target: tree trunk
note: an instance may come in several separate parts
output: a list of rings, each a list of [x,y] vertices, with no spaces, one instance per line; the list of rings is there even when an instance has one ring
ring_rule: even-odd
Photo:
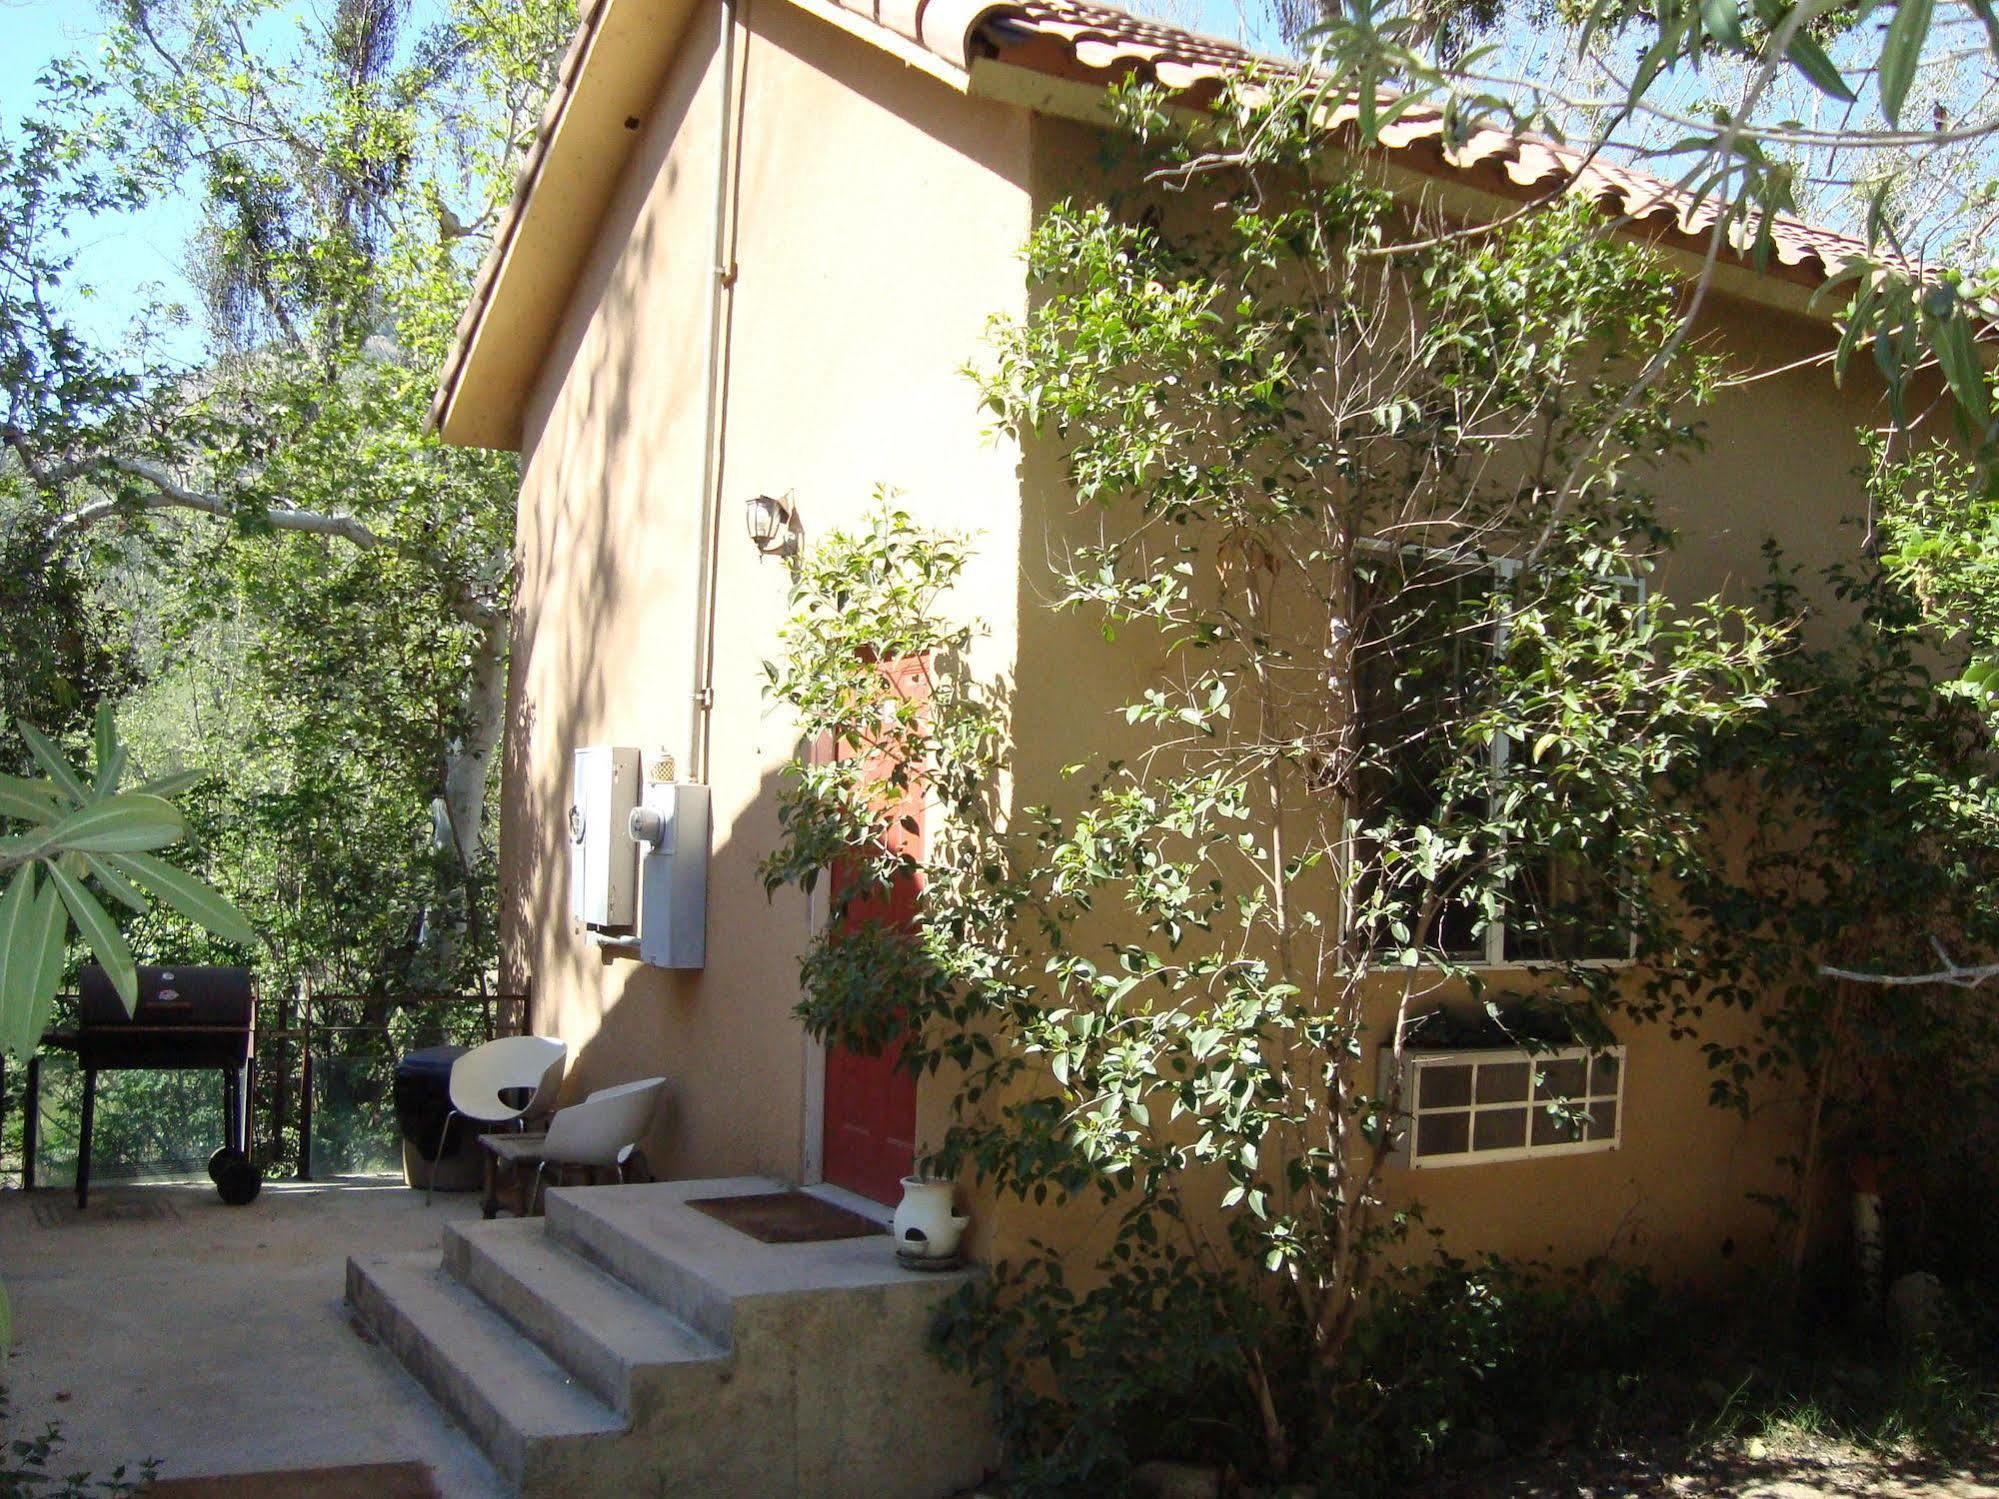
[[[432,804],[433,848],[451,850],[460,873],[464,904],[454,911],[426,910],[421,925],[420,948],[430,952],[440,972],[449,971],[466,930],[478,931],[473,889],[484,855],[481,841],[491,765],[504,736],[510,618],[504,610],[494,609],[482,613],[465,703],[465,735],[447,748],[439,793]]]
[[[502,739],[506,704],[509,621],[506,614],[495,609],[482,620],[467,693],[465,736],[450,747],[445,762],[441,792],[434,810],[438,847],[450,846],[468,878],[481,858],[480,842],[491,763]]]

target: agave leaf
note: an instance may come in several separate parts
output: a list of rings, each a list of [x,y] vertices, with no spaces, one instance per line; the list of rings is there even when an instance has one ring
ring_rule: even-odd
[[[49,783],[0,774],[0,816],[36,823],[54,822],[67,810],[58,789]]]
[[[32,1009],[31,985],[40,972],[42,950],[37,934],[30,930],[36,909],[35,864],[29,863],[18,867],[0,901],[0,1043],[17,1056],[26,1056],[26,1032]]]
[[[204,770],[189,770],[147,780],[133,788],[134,793],[143,793],[171,799],[207,779],[212,772]]]
[[[259,941],[258,933],[227,899],[192,875],[163,860],[144,854],[118,854],[110,856],[109,862],[182,915],[194,921],[219,938],[246,947],[255,947]]]
[[[24,719],[17,719],[17,726],[31,753],[47,775],[77,804],[88,800],[88,792],[83,781],[52,741]]]
[[[127,758],[126,748],[120,744],[115,746],[108,757],[100,761],[97,767],[95,786],[96,794],[100,797],[106,797],[114,793],[123,774]]]
[[[100,702],[95,716],[94,739],[97,795],[108,795],[115,788],[118,771],[122,769],[123,752],[119,745],[116,733],[114,712],[109,702]],[[107,781],[107,767],[113,772]]]
[[[135,1008],[137,996],[136,965],[124,938],[103,908],[84,886],[57,863],[47,866],[65,905],[93,953],[110,978],[128,1013]]]
[[[42,828],[32,832],[0,838],[0,858],[10,867],[57,854],[60,850],[49,829]]]
[[[66,961],[70,921],[54,881],[45,884],[38,899],[39,914],[35,924],[40,928],[43,945],[40,970],[33,985],[34,1003],[25,1043],[31,1048],[37,1045],[50,1020]]]
[[[150,909],[146,899],[109,861],[110,856],[87,852],[83,857],[91,875],[100,886],[122,904],[139,914],[144,914]]]
[[[49,831],[49,838],[60,848],[82,852],[135,852],[159,848],[177,841],[186,831],[181,814],[162,797],[134,792],[111,796],[78,809]]]

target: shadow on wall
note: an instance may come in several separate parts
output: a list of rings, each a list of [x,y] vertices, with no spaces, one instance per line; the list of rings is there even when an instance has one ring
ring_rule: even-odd
[[[622,726],[633,717],[610,671],[634,621],[670,608],[691,619],[692,596],[633,560],[628,549],[643,534],[651,557],[689,556],[697,546],[698,504],[646,515],[651,495],[686,497],[696,491],[706,393],[699,347],[662,365],[660,342],[603,333],[640,324],[659,309],[645,284],[667,226],[629,186],[661,171],[669,197],[679,195],[679,169],[658,155],[684,126],[716,43],[698,28],[683,43],[689,56],[661,97],[642,155],[612,207],[586,278],[601,288],[593,308],[580,295],[546,360],[548,370],[568,370],[553,411],[533,413],[548,426],[529,437],[517,539],[517,587],[503,779],[501,874],[502,972],[508,984],[535,980],[537,1030],[562,1030],[564,999],[599,982],[568,917],[565,809],[570,748],[637,736]],[[669,661],[648,692],[648,738],[679,737],[691,687],[691,665]],[[705,278],[689,273],[680,300],[699,304]],[[658,469],[656,483],[638,477]]]
[[[758,867],[778,839],[777,807],[785,776],[780,766],[759,776],[752,800],[716,831],[708,856],[706,966],[699,970],[664,970],[598,949],[590,957],[602,1006],[595,1030],[572,1053],[570,1088],[576,1094],[655,1071],[667,1077],[666,1097],[646,1145],[648,1164],[659,1178],[749,1174],[799,1179],[805,1037],[793,1011],[798,992],[796,963],[807,933],[802,904],[782,893],[775,903],[765,897]],[[565,924],[552,930],[557,942],[584,943]]]

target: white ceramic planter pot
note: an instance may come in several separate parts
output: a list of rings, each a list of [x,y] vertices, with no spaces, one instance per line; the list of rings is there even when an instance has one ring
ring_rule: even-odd
[[[911,1259],[944,1260],[955,1257],[970,1217],[953,1214],[953,1183],[946,1181],[930,1181],[907,1176],[902,1181],[903,1197],[893,1217],[892,1230],[897,1252]]]

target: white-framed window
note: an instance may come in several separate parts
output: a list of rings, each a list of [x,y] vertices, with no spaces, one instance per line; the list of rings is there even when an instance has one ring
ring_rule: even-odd
[[[1624,1116],[1625,1049],[1621,1046],[1493,1049],[1405,1050],[1402,1062],[1401,1114],[1393,1161],[1411,1168],[1449,1167],[1606,1151],[1619,1147]],[[1381,1051],[1382,1089],[1386,1097],[1393,1082],[1394,1057],[1390,1047]]]
[[[1455,622],[1427,635],[1405,619],[1396,638],[1379,641],[1356,684],[1370,719],[1387,744],[1390,781],[1383,789],[1384,800],[1415,823],[1428,819],[1439,755],[1455,752],[1440,736],[1453,710],[1473,691],[1478,663],[1505,646],[1504,628],[1470,630]],[[1451,904],[1440,915],[1430,941],[1450,959],[1479,966],[1521,968],[1565,961],[1612,967],[1628,963],[1635,956],[1635,937],[1625,917],[1622,877],[1618,872],[1578,868],[1574,861],[1554,856],[1524,860],[1509,895],[1507,910],[1533,910],[1541,915],[1540,931],[1509,920],[1505,911],[1482,927],[1469,902]],[[1427,572],[1419,584],[1441,621],[1453,621],[1476,596],[1510,585],[1525,565],[1505,556],[1470,560],[1435,549],[1373,542],[1365,550]],[[1488,749],[1492,805],[1503,796],[1515,747],[1507,736],[1496,736]],[[1643,578],[1621,573],[1609,578],[1638,608],[1647,596]]]

